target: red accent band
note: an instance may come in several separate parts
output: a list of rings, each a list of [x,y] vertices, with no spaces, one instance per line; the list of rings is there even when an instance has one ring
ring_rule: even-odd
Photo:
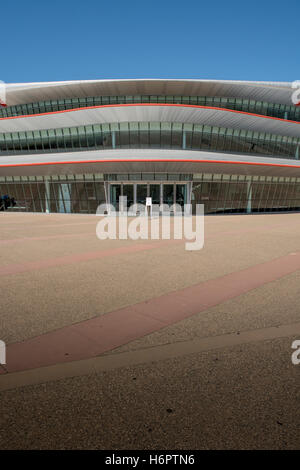
[[[90,109],[94,109],[112,107],[149,106],[160,106],[181,107],[185,107],[205,109],[215,110],[241,114],[256,117],[281,121],[288,123],[300,124],[300,122],[279,118],[252,113],[241,111],[224,108],[213,107],[196,105],[183,104],[151,103],[133,103],[131,104],[114,104],[94,106],[78,108],[56,111],[45,113],[17,116],[6,117],[0,118],[0,120],[16,119],[41,116],[48,115],[78,111]]]
[[[87,160],[73,161],[51,162],[24,163],[18,164],[8,164],[0,165],[0,168],[12,167],[35,166],[55,165],[74,164],[81,164],[104,163],[109,163],[138,162],[142,163],[153,162],[153,163],[158,162],[178,162],[182,163],[186,162],[191,163],[206,163],[229,164],[238,164],[243,165],[262,166],[281,167],[296,168],[300,168],[300,165],[276,164],[271,163],[249,162],[230,161],[208,160],[179,159],[124,159],[120,160]]]

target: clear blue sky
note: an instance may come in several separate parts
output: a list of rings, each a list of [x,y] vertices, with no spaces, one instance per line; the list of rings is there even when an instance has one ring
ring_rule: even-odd
[[[100,0],[86,0],[78,2],[74,0],[48,1],[23,0],[1,3],[1,70],[0,79],[6,82],[21,82],[108,78],[198,78],[287,81],[300,80],[300,0],[285,1],[253,0],[246,2],[242,0],[207,1],[195,0],[142,0],[138,1]]]

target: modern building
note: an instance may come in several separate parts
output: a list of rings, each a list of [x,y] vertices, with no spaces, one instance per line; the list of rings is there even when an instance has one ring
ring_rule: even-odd
[[[153,203],[204,203],[206,213],[220,213],[300,210],[300,108],[292,102],[292,83],[209,80],[192,80],[142,79],[138,80],[99,80],[14,84],[8,84],[6,88],[6,107],[0,107],[0,196],[14,197],[16,203],[14,210],[87,213],[95,213],[97,206],[105,202],[112,204],[118,209],[119,195],[127,196],[128,205],[138,202],[144,203],[147,196],[152,198]]]

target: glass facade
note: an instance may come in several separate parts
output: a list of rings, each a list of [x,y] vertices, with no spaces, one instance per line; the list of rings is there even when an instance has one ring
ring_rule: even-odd
[[[165,203],[172,204],[176,202],[180,204],[191,201],[194,213],[196,204],[204,204],[205,214],[213,214],[291,211],[300,211],[300,178],[217,174],[192,174],[134,173],[136,174],[113,174],[109,175],[97,174],[74,175],[18,177],[0,177],[0,197],[14,198],[15,204],[7,207],[8,211],[79,213],[95,214],[99,204],[116,201],[120,195],[126,195],[128,206],[135,202],[144,202],[146,196],[150,196],[155,204]],[[3,203],[0,208],[4,210]]]
[[[195,210],[195,204],[200,203],[204,204],[206,214],[215,214],[257,212],[300,211],[300,178],[292,177],[249,176],[240,175],[210,174],[194,175],[192,198],[193,210]]]
[[[0,155],[31,154],[37,153],[64,152],[86,150],[121,148],[157,148],[215,151],[269,156],[283,158],[299,158],[300,138],[290,137],[267,133],[194,124],[171,122],[122,122],[120,123],[111,123],[55,129],[4,133],[0,134]]]
[[[154,204],[181,204],[191,202],[194,212],[197,203],[204,204],[206,214],[215,214],[276,211],[300,211],[300,178],[217,174],[202,174],[140,173],[131,173],[66,175],[5,177],[0,176],[0,210],[15,210],[39,212],[84,213],[94,214],[99,204],[113,202],[117,208],[119,196],[127,196],[127,206],[137,203],[145,203],[146,197],[151,197]],[[0,156],[11,155],[10,164],[14,165],[14,155],[41,154],[40,162],[47,161],[47,153],[73,152],[98,150],[101,159],[101,150],[120,149],[166,149],[213,152],[299,160],[300,150],[300,137],[291,137],[271,133],[179,122],[137,122],[99,123],[70,127],[39,130],[0,133]],[[0,108],[0,118],[48,113],[89,107],[124,104],[177,104],[228,109],[300,122],[300,107],[241,98],[209,96],[155,95],[122,95],[116,96],[93,96],[41,101]],[[184,159],[187,152],[182,152]]]
[[[43,212],[80,213],[95,213],[99,204],[106,202],[103,175],[70,175],[72,176],[32,177],[0,177],[0,197],[6,195],[10,198],[14,198],[15,202],[15,206],[9,207],[7,210],[35,212]]]
[[[81,98],[71,98],[60,100],[50,100],[12,106],[0,109],[0,117],[5,117],[53,112],[79,108],[117,104],[165,103],[170,104],[182,104],[224,108],[285,119],[300,121],[300,109],[294,105],[287,105],[247,99],[228,97],[192,96],[164,95],[129,95],[125,96],[96,96]]]

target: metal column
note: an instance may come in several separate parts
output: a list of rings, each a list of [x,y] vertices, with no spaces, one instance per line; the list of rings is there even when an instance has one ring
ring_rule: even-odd
[[[247,212],[248,214],[252,212],[252,185],[251,181],[248,181],[247,184]]]
[[[115,131],[112,131],[112,148],[115,149],[116,147],[116,140]]]
[[[46,213],[50,213],[50,186],[49,177],[47,176],[45,176],[45,211]]]
[[[185,149],[186,149],[186,131],[183,131],[183,135],[182,148]]]

